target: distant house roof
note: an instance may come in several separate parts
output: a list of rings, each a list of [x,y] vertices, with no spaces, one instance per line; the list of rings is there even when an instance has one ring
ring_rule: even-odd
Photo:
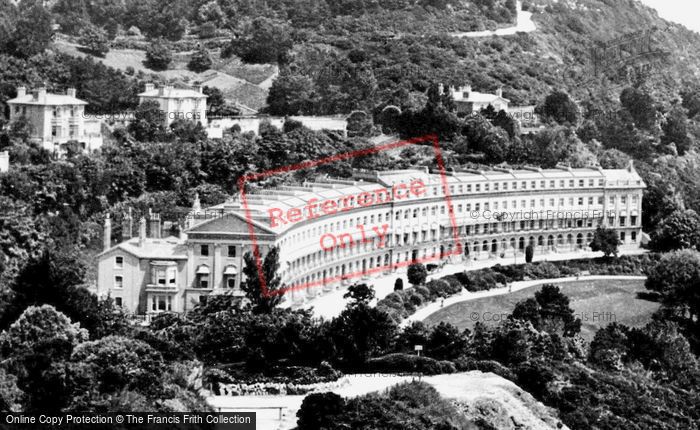
[[[493,94],[483,93],[471,91],[468,95],[468,97],[461,100],[455,100],[458,102],[486,103],[492,103],[500,100],[501,101],[508,103],[511,101],[500,96]]]
[[[129,240],[121,243],[100,254],[100,256],[118,249],[122,250],[141,259],[152,259],[169,260],[186,259],[187,255],[185,241],[174,236],[162,239],[148,238],[145,239],[143,246],[140,246],[138,237]]]
[[[168,87],[164,88],[154,89],[137,94],[140,97],[167,98],[207,98],[206,95],[197,91],[189,89],[183,89]]]
[[[9,104],[53,106],[66,105],[87,105],[88,103],[75,97],[68,95],[46,93],[42,94],[35,93],[33,94],[28,94],[8,100],[7,103]]]

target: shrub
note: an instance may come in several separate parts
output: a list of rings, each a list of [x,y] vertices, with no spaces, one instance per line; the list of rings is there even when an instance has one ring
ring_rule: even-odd
[[[473,292],[493,289],[497,287],[499,280],[505,281],[505,276],[490,269],[484,269],[468,273],[468,283],[464,286],[468,291]]]
[[[458,279],[457,275],[449,275],[441,279],[448,283],[449,287],[449,291],[453,294],[459,293],[466,284],[466,283]]]
[[[154,70],[166,70],[172,60],[172,52],[162,40],[156,40],[149,46],[146,52],[146,66]]]
[[[545,279],[558,278],[561,274],[559,270],[556,265],[550,262],[544,262],[540,263],[532,264],[527,264],[524,269],[526,276],[533,279]]]
[[[302,430],[313,430],[323,428],[332,428],[339,418],[345,414],[345,400],[340,396],[330,391],[325,393],[313,393],[304,398],[301,406],[296,415],[298,419],[297,422],[297,429]]]
[[[368,360],[367,365],[367,370],[371,372],[390,373],[388,372],[400,373],[404,372],[409,373],[421,373],[431,375],[449,373],[456,373],[456,366],[451,361],[440,361],[427,357],[401,353],[396,353]]]
[[[193,54],[187,66],[189,70],[196,72],[202,72],[208,70],[212,65],[212,60],[210,56],[208,51],[203,47],[199,47]]]
[[[394,291],[399,291],[403,290],[403,279],[401,278],[397,278],[394,285]]]
[[[516,265],[502,266],[499,264],[492,268],[495,272],[503,274],[510,282],[517,281],[523,281],[525,274],[525,266],[521,264]]]
[[[525,257],[526,263],[530,263],[533,261],[534,253],[534,247],[530,244],[525,248]]]
[[[409,298],[410,303],[417,308],[421,306],[424,302],[425,301],[423,297],[417,294],[412,294]]]
[[[450,284],[443,279],[439,280],[432,280],[426,284],[426,288],[431,291],[430,292],[433,297],[448,297],[449,295]]]
[[[408,267],[407,273],[408,281],[413,285],[423,285],[427,277],[427,271],[424,265],[420,263],[412,264]]]
[[[509,380],[516,381],[516,377],[515,373],[505,366],[497,361],[491,360],[476,360],[467,356],[466,358],[461,358],[454,361],[457,371],[461,372],[477,370],[483,372],[490,372]]]
[[[420,296],[424,299],[425,302],[433,300],[436,296],[432,294],[430,289],[429,289],[424,286],[420,286],[413,289],[413,293]]]

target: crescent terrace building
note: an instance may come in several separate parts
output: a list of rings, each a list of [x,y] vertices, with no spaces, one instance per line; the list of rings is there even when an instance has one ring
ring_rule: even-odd
[[[132,218],[122,220],[122,243],[111,246],[111,219],[105,221],[105,250],[98,257],[98,294],[110,296],[128,311],[141,315],[163,312],[187,312],[213,294],[229,294],[242,297],[244,257],[257,244],[262,256],[274,245],[280,248],[280,266],[278,274],[287,289],[286,299],[298,303],[343,285],[404,269],[411,261],[463,263],[490,258],[517,258],[531,244],[536,255],[587,250],[596,228],[604,225],[618,231],[622,249],[638,248],[642,239],[641,220],[642,196],[645,185],[631,163],[626,169],[570,168],[513,170],[496,168],[488,171],[450,170],[444,175],[430,170],[357,171],[351,180],[324,179],[296,186],[285,186],[248,193],[244,197],[205,209],[196,201],[180,236],[160,237],[164,227],[156,213],[138,221],[138,236],[131,238]]]

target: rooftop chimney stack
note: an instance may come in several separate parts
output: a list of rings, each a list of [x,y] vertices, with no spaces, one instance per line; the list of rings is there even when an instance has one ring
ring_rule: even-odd
[[[634,161],[632,160],[630,160],[627,169],[627,171],[631,173],[634,172]]]
[[[139,221],[139,246],[142,247],[145,245],[146,239],[146,233],[147,229],[146,222],[146,218],[142,216]]]
[[[125,215],[122,221],[122,241],[126,241],[132,238],[133,224],[132,209],[130,207],[127,215]]]
[[[148,92],[152,91],[156,88],[155,87],[153,83],[146,83],[145,86],[145,91]]]
[[[66,94],[67,95],[74,98],[76,97],[76,89],[71,87],[67,89]]]
[[[37,89],[35,94],[36,98],[36,100],[41,101],[45,100],[47,92],[46,87],[44,87],[42,86]]]
[[[496,95],[499,97],[503,97],[503,93],[502,88],[499,87],[496,91]]]
[[[151,237],[157,239],[161,238],[161,225],[160,214],[156,213],[150,213],[149,217],[150,219],[150,229]]]
[[[103,251],[108,251],[111,247],[111,221],[110,216],[108,213],[105,218],[103,233]]]
[[[26,96],[26,87],[22,86],[20,86],[16,88],[17,93],[17,97],[22,97]]]

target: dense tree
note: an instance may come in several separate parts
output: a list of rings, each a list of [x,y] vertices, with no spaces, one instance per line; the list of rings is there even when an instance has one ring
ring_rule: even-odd
[[[211,67],[213,63],[211,58],[207,49],[200,45],[197,49],[192,55],[188,64],[188,69],[195,72],[203,72],[207,70]]]
[[[53,307],[46,305],[39,307],[32,306],[26,309],[14,323],[0,335],[0,350],[4,363],[17,378],[18,386],[22,387],[26,398],[23,405],[25,411],[59,411],[68,403],[70,396],[64,363],[78,344],[87,339],[87,332]]]
[[[650,269],[645,284],[646,288],[660,294],[665,307],[672,311],[675,316],[689,322],[696,324],[700,315],[700,252],[693,250],[681,250],[666,254]]]
[[[171,62],[172,60],[172,53],[170,49],[163,40],[158,39],[152,42],[146,50],[146,58],[145,65],[154,70],[166,70]]]
[[[88,53],[95,55],[99,57],[104,57],[109,50],[109,40],[106,31],[93,25],[86,25],[80,32],[79,42]]]
[[[96,338],[123,331],[127,325],[124,316],[115,309],[111,299],[100,299],[83,286],[86,268],[76,251],[69,248],[46,250],[39,256],[27,262],[11,286],[11,294],[6,302],[0,320],[0,327],[6,327],[30,306],[38,306],[46,304],[54,306],[73,320],[78,322],[90,332],[91,337]]]
[[[297,419],[297,430],[312,430],[329,429],[337,426],[338,420],[342,418],[345,414],[345,400],[340,396],[334,393],[329,392],[325,393],[314,393],[305,397],[296,415]]]
[[[700,249],[700,217],[694,210],[677,210],[664,220],[657,230],[653,232],[650,245],[653,249],[664,252],[679,249],[693,248]]]
[[[265,256],[261,256],[261,270],[259,271],[256,257],[250,253],[246,253],[244,256],[245,265],[243,271],[245,279],[241,287],[252,304],[254,311],[260,313],[269,313],[282,301],[282,295],[278,291],[281,287],[281,280],[279,276],[279,248],[273,246]],[[265,283],[263,288],[262,282]]]
[[[293,42],[290,36],[290,30],[286,25],[264,18],[257,18],[251,23],[250,28],[245,35],[236,39],[232,40],[227,52],[233,53],[237,55],[246,62],[251,63],[272,63],[276,62],[282,64],[288,62],[287,53],[293,46]]]
[[[352,300],[351,305],[363,304],[367,305],[375,298],[375,293],[374,288],[364,283],[354,284],[348,288],[347,292],[344,294],[343,298],[348,298]]]
[[[284,73],[275,79],[268,95],[267,101],[269,114],[278,115],[293,115],[308,114],[312,112],[315,101],[314,84],[312,80],[305,76],[288,73]]]
[[[551,334],[557,334],[570,337],[575,335],[580,331],[581,323],[580,319],[575,318],[574,312],[569,305],[569,300],[567,296],[563,294],[557,286],[550,284],[546,284],[536,293],[534,298],[527,299],[518,303],[511,316],[515,319],[527,321],[531,322],[536,329],[545,331]]]
[[[368,358],[385,353],[390,347],[396,335],[396,326],[385,312],[361,303],[347,307],[340,315],[329,323],[329,333],[336,352],[336,360],[344,366],[351,368],[359,368]]]
[[[608,149],[601,151],[598,155],[598,162],[602,168],[607,169],[620,169],[625,168],[628,166],[631,159],[628,155],[621,151],[617,149]]]
[[[421,263],[415,263],[408,266],[407,275],[409,283],[415,286],[422,285],[425,283],[427,276],[427,271],[425,266]]]
[[[443,360],[451,360],[462,356],[467,352],[469,333],[468,331],[460,332],[458,328],[448,323],[441,322],[431,330],[426,346],[427,348],[426,354],[433,358]]]
[[[166,134],[166,130],[164,126],[164,117],[165,113],[161,110],[159,103],[155,101],[146,101],[139,105],[134,113],[134,120],[129,123],[128,130],[131,135],[138,141],[143,142],[151,142],[163,140]]]
[[[612,255],[617,256],[619,250],[618,248],[621,243],[617,231],[609,228],[599,226],[594,233],[593,239],[589,245],[594,252],[602,251],[606,258]]]
[[[620,101],[623,108],[630,114],[635,125],[640,129],[651,130],[656,124],[656,111],[655,102],[651,95],[642,90],[634,88],[625,88],[620,95]]]
[[[526,263],[530,263],[533,261],[534,253],[534,247],[532,244],[528,244],[525,249],[525,259]]]
[[[51,26],[51,14],[43,7],[41,2],[31,2],[22,3],[17,21],[14,27],[14,37],[10,43],[12,52],[17,56],[25,58],[42,53],[48,46],[51,40],[53,33]]]
[[[681,108],[676,107],[667,114],[662,127],[663,131],[661,138],[661,142],[666,145],[674,144],[679,155],[684,155],[690,148],[691,144],[691,140],[688,134],[688,124],[687,113]]]
[[[539,105],[536,109],[536,113],[545,121],[552,121],[564,125],[576,125],[579,118],[579,113],[578,108],[573,100],[564,92],[558,91],[554,91],[546,97],[542,105]]]

